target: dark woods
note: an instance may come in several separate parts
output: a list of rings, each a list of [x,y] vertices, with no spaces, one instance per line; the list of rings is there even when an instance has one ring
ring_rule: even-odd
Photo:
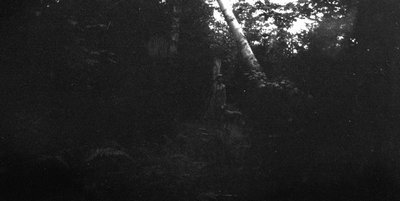
[[[204,0],[120,0],[72,0],[26,1],[1,1],[1,29],[0,38],[1,92],[0,175],[1,187],[6,193],[0,195],[2,200],[242,200],[399,200],[397,189],[400,185],[398,124],[400,107],[400,85],[399,56],[400,46],[399,4],[396,0],[334,1],[301,1],[283,6],[266,1],[251,5],[241,0],[235,6],[235,13],[240,22],[245,22],[245,32],[255,54],[268,78],[266,88],[256,88],[247,80],[237,47],[225,25],[213,18],[213,7]],[[231,131],[228,138],[221,129],[210,128],[203,118],[208,107],[213,79],[213,66],[215,57],[221,58],[228,104],[240,112],[245,120],[238,135]],[[311,17],[321,13],[317,26],[309,32],[291,33],[287,29],[299,17]],[[262,33],[256,23],[271,18],[276,28],[270,33]],[[292,12],[277,12],[281,7]],[[262,13],[253,18],[255,10]]]
[[[166,132],[172,128],[167,128],[180,110],[194,116],[199,113],[199,105],[203,105],[204,92],[207,88],[209,69],[208,61],[210,57],[207,44],[207,30],[203,30],[207,25],[207,20],[198,19],[192,8],[184,13],[194,19],[182,19],[181,50],[183,54],[173,58],[166,58],[162,55],[151,53],[168,48],[170,25],[169,8],[164,4],[160,4],[156,1],[136,2],[129,1],[119,2],[97,1],[63,1],[58,3],[48,2],[21,9],[26,16],[12,15],[3,18],[4,66],[7,70],[6,82],[8,95],[6,103],[11,104],[8,108],[14,112],[18,111],[24,117],[33,115],[32,121],[38,120],[37,124],[47,124],[45,133],[54,133],[54,136],[60,136],[61,132],[74,138],[74,145],[80,137],[85,144],[88,136],[93,139],[107,137],[114,138],[128,132],[130,136],[134,136],[131,132],[146,129],[155,129],[162,125],[166,127],[150,133]],[[185,55],[186,52],[197,52],[196,57]],[[167,133],[158,133],[150,138],[160,136]],[[199,3],[193,7],[201,7],[203,3]],[[11,121],[20,121],[13,117]],[[62,144],[66,143],[64,138]],[[194,26],[195,21],[198,25]]]

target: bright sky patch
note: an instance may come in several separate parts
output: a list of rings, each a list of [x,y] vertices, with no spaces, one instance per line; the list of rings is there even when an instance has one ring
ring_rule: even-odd
[[[293,24],[291,28],[288,31],[291,33],[298,33],[304,30],[308,30],[307,25],[310,24],[315,23],[315,22],[309,19],[297,19]],[[277,3],[275,4],[285,5],[289,3],[295,3],[299,0],[270,0],[271,3]],[[219,11],[214,11],[214,18],[218,21],[224,21],[222,13],[218,12]],[[245,0],[245,2],[247,2],[251,4],[253,4],[259,0]],[[238,0],[230,0],[230,1],[232,4],[238,2]],[[218,6],[218,4],[215,0],[214,5],[215,6],[219,7]]]

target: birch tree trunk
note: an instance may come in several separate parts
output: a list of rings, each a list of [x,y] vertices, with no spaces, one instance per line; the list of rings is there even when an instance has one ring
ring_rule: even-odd
[[[171,26],[171,30],[170,34],[171,42],[170,46],[169,51],[171,55],[176,55],[178,52],[178,43],[180,34],[180,18],[182,11],[182,1],[180,0],[170,0],[169,3],[171,3],[172,22]]]
[[[247,66],[246,72],[248,71],[250,81],[251,80],[255,80],[260,88],[261,87],[265,86],[266,78],[265,74],[261,71],[261,67],[252,50],[246,38],[245,37],[241,26],[234,15],[232,8],[228,0],[217,0],[224,17],[230,28],[231,33],[232,33],[234,38],[237,43],[242,57]]]

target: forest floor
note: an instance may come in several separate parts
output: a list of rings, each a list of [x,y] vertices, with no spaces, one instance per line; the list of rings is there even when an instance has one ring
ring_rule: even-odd
[[[248,177],[242,174],[245,158],[250,146],[248,138],[238,125],[229,125],[227,129],[222,129],[221,126],[215,127],[199,121],[179,123],[177,131],[179,133],[170,138],[166,136],[162,143],[145,143],[138,142],[133,146],[115,142],[108,142],[104,144],[78,150],[65,150],[59,153],[49,155],[31,156],[24,157],[12,156],[5,158],[1,166],[0,179],[6,181],[4,187],[8,193],[0,196],[2,200],[57,200],[95,201],[162,200],[196,200],[200,201],[213,200],[240,200],[238,189],[242,188],[243,180]]]
[[[204,122],[196,121],[190,122],[182,123],[179,129],[179,133],[175,139],[169,141],[164,148],[164,157],[169,158],[169,162],[174,163],[179,166],[177,172],[175,172],[184,184],[186,188],[192,186],[188,191],[187,199],[193,199],[201,201],[212,200],[238,200],[240,196],[238,190],[243,187],[241,181],[243,178],[241,174],[244,168],[245,158],[250,147],[250,141],[248,135],[242,126],[235,124],[230,124],[224,129],[222,125],[214,126]]]
[[[254,133],[236,124],[229,125],[227,130],[219,126],[213,126],[201,121],[180,122],[177,129],[177,134],[172,137],[165,136],[164,142],[157,144],[138,144],[129,147],[119,143],[110,143],[87,150],[66,151],[55,156],[44,156],[19,164],[14,164],[15,168],[6,166],[2,167],[0,176],[4,177],[10,198],[1,200],[14,200],[93,201],[166,200],[211,201],[280,200],[390,200],[388,198],[398,198],[394,190],[397,185],[398,172],[395,168],[399,166],[388,163],[393,160],[399,155],[390,150],[376,154],[369,143],[360,143],[360,140],[375,142],[375,139],[366,139],[357,135],[343,134],[339,136],[326,138],[332,133],[318,133],[318,135],[302,133],[275,133],[259,134],[263,139],[254,137]],[[396,150],[394,139],[382,148]]]
[[[236,124],[230,124],[224,130],[223,126],[213,126],[208,123],[199,121],[181,123],[178,127],[178,134],[172,138],[165,137],[165,143],[157,150],[150,153],[145,153],[146,157],[145,161],[139,162],[141,165],[139,172],[135,178],[141,184],[140,187],[135,189],[138,199],[143,198],[146,200],[196,200],[200,201],[219,200],[241,200],[242,195],[240,191],[245,191],[252,185],[245,182],[251,178],[248,174],[252,172],[246,162],[246,158],[251,147],[249,138],[247,133],[245,133],[243,127]],[[148,151],[152,149],[144,148],[143,150]]]

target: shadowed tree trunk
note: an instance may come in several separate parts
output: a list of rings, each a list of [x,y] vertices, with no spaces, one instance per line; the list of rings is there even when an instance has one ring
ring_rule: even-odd
[[[181,0],[169,0],[171,1],[167,2],[171,4],[171,7],[172,19],[170,36],[171,38],[171,42],[170,46],[169,51],[171,55],[176,55],[178,52],[178,47],[180,28],[180,16],[182,11],[181,4],[182,4]]]
[[[400,62],[398,61],[392,61],[389,66],[390,67],[391,77],[392,91],[392,95],[390,103],[392,112],[393,114],[397,114],[400,110],[400,68],[399,70]]]
[[[232,34],[239,47],[242,56],[247,68],[246,70],[248,74],[248,78],[257,82],[258,87],[261,87],[265,86],[266,78],[265,74],[261,71],[261,67],[254,54],[247,40],[244,35],[243,31],[241,27],[233,13],[230,3],[226,0],[217,0],[225,19],[229,26]]]
[[[219,73],[220,75],[221,69],[221,59],[219,58],[214,58],[213,74],[213,79],[214,81]]]

